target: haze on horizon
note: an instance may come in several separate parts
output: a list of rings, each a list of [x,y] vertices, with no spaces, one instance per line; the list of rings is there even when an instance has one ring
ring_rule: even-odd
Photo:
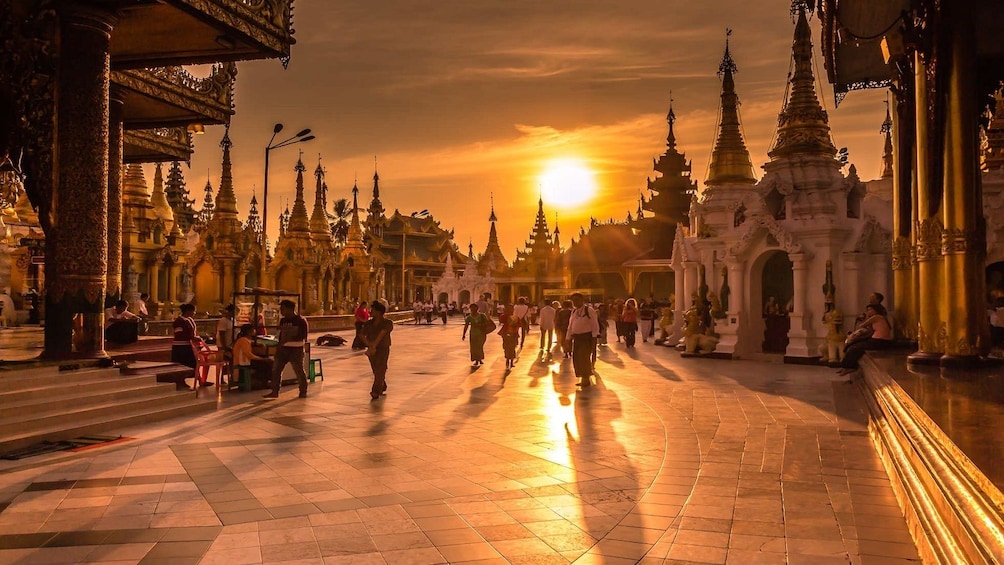
[[[565,247],[592,218],[623,220],[637,209],[654,158],[665,151],[670,95],[677,118],[675,130],[678,147],[693,161],[693,175],[702,188],[716,132],[720,85],[716,72],[723,53],[726,27],[733,29],[729,47],[740,69],[736,77],[745,139],[759,177],[785,95],[793,27],[789,1],[748,2],[723,0],[712,10],[693,2],[644,0],[582,3],[574,0],[446,2],[423,4],[399,0],[322,2],[302,0],[295,5],[296,40],[288,70],[275,61],[240,63],[236,86],[236,113],[231,125],[233,171],[240,215],[245,217],[253,190],[261,201],[264,148],[277,121],[291,134],[309,126],[318,139],[271,153],[268,232],[274,243],[278,229],[277,216],[296,193],[293,167],[301,148],[308,173],[314,170],[320,153],[329,189],[328,201],[351,197],[351,186],[358,177],[360,208],[370,203],[375,156],[378,162],[382,201],[389,213],[428,209],[445,229],[455,229],[455,241],[464,253],[470,240],[479,254],[487,243],[490,196],[493,192],[500,244],[509,261],[531,233],[546,164],[555,159],[578,159],[595,173],[596,193],[592,200],[569,207],[544,199],[544,209],[552,231],[556,213]],[[885,90],[854,92],[836,110],[819,54],[819,23],[812,18],[817,93],[829,113],[835,146],[847,148],[862,180],[878,177],[883,139],[878,130],[885,114]],[[223,127],[211,127],[197,139],[191,168],[185,170],[188,189],[200,208],[207,176],[218,190]],[[313,200],[314,178],[305,176],[308,211]]]

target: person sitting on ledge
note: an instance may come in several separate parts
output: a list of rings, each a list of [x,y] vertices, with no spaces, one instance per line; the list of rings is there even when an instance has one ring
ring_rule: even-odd
[[[887,349],[893,344],[891,327],[886,317],[886,309],[880,304],[868,304],[865,311],[866,318],[850,336],[849,334],[844,358],[841,362],[841,368],[836,373],[840,375],[846,375],[856,372],[859,368],[859,361],[866,351]],[[872,333],[869,337],[864,337],[869,331]]]
[[[138,341],[138,325],[141,321],[141,318],[128,310],[128,304],[126,300],[118,300],[113,308],[109,308],[106,312],[105,327],[105,340],[114,343],[122,345],[130,344]]]

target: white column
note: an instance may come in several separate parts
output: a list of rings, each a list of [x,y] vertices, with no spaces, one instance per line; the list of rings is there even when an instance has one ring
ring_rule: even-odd
[[[793,357],[813,357],[817,355],[811,346],[811,337],[808,332],[806,323],[807,317],[813,315],[807,310],[806,295],[807,272],[809,265],[809,258],[802,252],[788,255],[793,265],[793,311],[789,313],[790,322],[789,341],[786,351],[786,356]]]
[[[745,339],[742,331],[744,319],[748,311],[747,300],[745,295],[743,265],[742,261],[734,260],[727,260],[726,265],[729,276],[728,284],[730,289],[729,304],[726,320],[719,320],[716,329],[721,337],[716,351],[736,355],[748,350],[752,348],[744,344]]]

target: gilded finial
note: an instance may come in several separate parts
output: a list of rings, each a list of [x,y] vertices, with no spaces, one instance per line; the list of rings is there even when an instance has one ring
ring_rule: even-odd
[[[490,193],[491,205],[491,211],[489,219],[490,222],[495,222],[497,221],[497,217],[494,210],[494,204],[493,193],[494,192]]]

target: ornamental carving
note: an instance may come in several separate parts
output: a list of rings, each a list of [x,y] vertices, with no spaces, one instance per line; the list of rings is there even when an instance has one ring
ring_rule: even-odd
[[[941,257],[942,244],[942,240],[944,229],[942,221],[937,217],[923,219],[919,222],[916,231],[917,235],[916,258],[918,262],[935,260]]]
[[[933,333],[927,332],[923,326],[922,322],[918,322],[917,329],[917,340],[920,353],[944,353],[947,340],[947,327],[945,322],[941,322],[937,331]]]
[[[802,253],[801,245],[795,241],[792,235],[784,230],[774,218],[768,215],[758,215],[749,219],[746,223],[741,238],[727,250],[727,256],[736,257],[747,251],[759,233],[764,229],[776,240],[779,247],[789,254]]]
[[[985,252],[986,248],[985,238],[979,229],[975,228],[967,229],[946,229],[942,234],[942,243],[941,252],[946,255],[953,254],[981,254]]]
[[[292,0],[182,0],[194,9],[259,42],[265,47],[283,55],[285,66],[293,39],[294,31],[292,24]]]
[[[866,220],[861,233],[853,248],[855,252],[889,253],[892,248],[892,240],[891,233],[882,227],[880,223],[872,216],[867,216]]]
[[[194,148],[191,135],[184,126],[183,127],[165,128],[130,130],[124,131],[124,144],[129,147],[138,147],[143,154],[169,155],[180,161],[189,161]]]
[[[233,105],[233,87],[237,72],[236,64],[229,62],[213,66],[210,76],[203,78],[196,78],[181,67],[173,66],[112,71],[111,76],[112,83],[148,96],[166,101],[176,106],[204,116],[215,122],[228,123],[234,112]]]
[[[911,267],[913,263],[913,249],[910,239],[905,237],[898,237],[892,243],[892,266],[893,270],[898,270],[907,269]]]

